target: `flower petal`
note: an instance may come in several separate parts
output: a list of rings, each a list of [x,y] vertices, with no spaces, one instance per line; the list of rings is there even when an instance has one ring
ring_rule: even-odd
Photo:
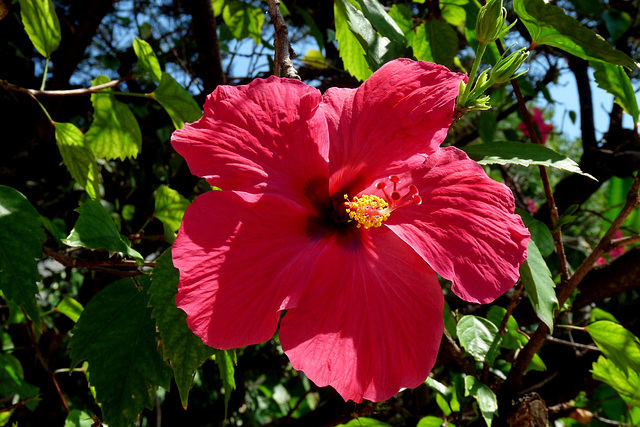
[[[303,191],[309,180],[327,178],[328,136],[324,117],[317,111],[322,98],[319,91],[296,80],[272,77],[268,79],[257,79],[245,86],[220,86],[208,97],[204,107],[204,115],[200,120],[174,132],[172,142],[175,149],[186,159],[192,173],[225,190],[276,193],[302,203]]]
[[[443,330],[443,296],[435,274],[413,250],[384,227],[362,232],[361,246],[330,244],[320,256],[310,275],[310,286],[300,299],[297,308],[289,310],[281,321],[280,341],[294,368],[302,371],[318,386],[332,385],[346,400],[360,402],[364,399],[379,401],[388,399],[404,387],[415,387],[424,382],[435,362]]]
[[[466,77],[462,74],[451,72],[445,66],[405,59],[398,59],[385,64],[357,89],[330,88],[324,95],[323,106],[329,127],[331,146],[329,155],[331,172],[330,193],[342,192],[346,189],[358,191],[373,179],[379,177],[382,170],[387,174],[393,174],[410,167],[406,161],[415,153],[431,154],[443,141],[451,124],[460,82]]]
[[[281,310],[295,306],[300,293],[308,282],[306,277],[321,247],[304,234],[308,214],[304,209],[289,200],[276,196],[224,191],[211,191],[200,196],[188,208],[173,248],[173,263],[180,271],[179,291],[176,299],[177,305],[186,312],[189,328],[209,346],[220,349],[236,348],[269,340],[276,330]]]
[[[453,283],[452,290],[461,298],[469,302],[489,303],[516,284],[519,277],[519,268],[526,258],[526,250],[530,234],[524,226],[520,217],[514,213],[514,197],[505,185],[491,180],[477,163],[469,159],[465,153],[453,147],[441,148],[429,156],[423,166],[413,171],[410,180],[419,190],[423,201],[421,205],[408,205],[393,212],[386,224],[389,228],[418,252],[436,272]]]

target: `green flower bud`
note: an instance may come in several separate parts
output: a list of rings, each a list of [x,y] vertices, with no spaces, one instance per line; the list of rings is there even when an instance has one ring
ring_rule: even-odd
[[[491,84],[501,84],[506,83],[512,79],[516,78],[525,73],[526,71],[517,75],[515,75],[522,64],[529,56],[529,52],[524,48],[522,48],[505,57],[504,56],[500,58],[491,71],[490,80]]]
[[[492,43],[496,40],[504,35],[515,23],[503,30],[503,28],[506,18],[507,12],[503,5],[502,0],[490,0],[480,9],[476,23],[476,37],[480,43],[486,45]]]

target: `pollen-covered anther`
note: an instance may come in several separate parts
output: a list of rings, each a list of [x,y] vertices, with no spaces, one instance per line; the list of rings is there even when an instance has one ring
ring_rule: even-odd
[[[374,195],[369,195],[355,196],[351,202],[346,194],[345,195],[345,203],[346,211],[350,219],[356,221],[358,228],[363,227],[366,229],[380,227],[384,221],[388,219],[390,214],[389,205],[384,199]]]

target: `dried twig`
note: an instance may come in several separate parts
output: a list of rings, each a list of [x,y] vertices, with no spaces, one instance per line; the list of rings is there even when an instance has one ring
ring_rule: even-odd
[[[274,75],[301,80],[290,58],[295,57],[295,53],[292,48],[288,36],[288,31],[286,23],[280,12],[280,0],[268,0],[269,13],[275,29],[275,42]]]

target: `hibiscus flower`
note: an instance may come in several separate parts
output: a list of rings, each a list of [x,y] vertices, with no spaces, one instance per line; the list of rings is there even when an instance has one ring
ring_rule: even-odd
[[[188,326],[212,348],[230,349],[268,341],[279,327],[279,340],[293,367],[303,372],[319,386],[331,385],[347,400],[386,400],[405,387],[415,387],[424,382],[434,364],[443,331],[443,295],[435,271],[452,282],[453,293],[468,301],[489,303],[513,286],[519,277],[518,270],[525,258],[529,234],[514,210],[514,199],[507,187],[488,178],[481,167],[456,148],[439,148],[451,124],[459,83],[465,77],[436,64],[400,59],[386,64],[357,89],[330,88],[324,95],[299,81],[274,77],[237,87],[220,86],[207,98],[202,119],[173,133],[172,144],[186,160],[192,173],[223,189],[201,194],[187,210],[173,249],[173,260],[181,275],[176,304],[187,313]]]
[[[553,129],[553,125],[546,123],[544,118],[540,109],[534,106],[534,112],[532,118],[533,124],[537,127],[541,141],[540,143],[545,146],[549,135]],[[528,131],[525,123],[520,123],[518,126],[525,136],[530,136]]]

